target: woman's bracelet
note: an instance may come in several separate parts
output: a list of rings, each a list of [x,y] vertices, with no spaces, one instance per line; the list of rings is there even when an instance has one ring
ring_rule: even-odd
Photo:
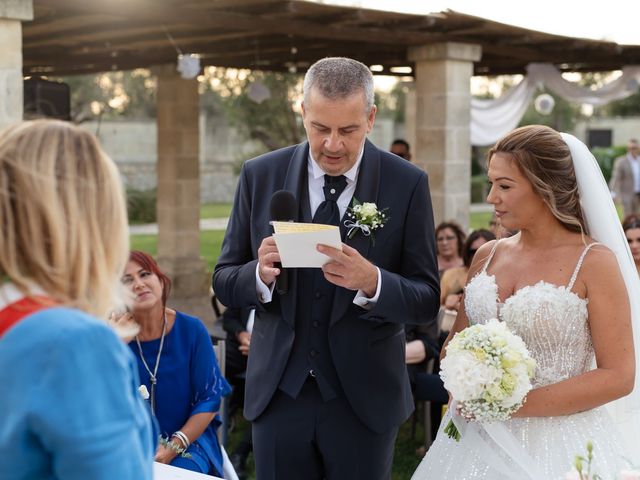
[[[171,438],[176,437],[179,439],[183,446],[185,450],[189,447],[190,443],[190,442],[186,434],[180,430],[174,432]]]
[[[164,437],[160,436],[159,443],[165,447],[175,452],[179,455],[184,458],[191,458],[191,454],[187,453],[185,448],[181,447],[169,439]]]

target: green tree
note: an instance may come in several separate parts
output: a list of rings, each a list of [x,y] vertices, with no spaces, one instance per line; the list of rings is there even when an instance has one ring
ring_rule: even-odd
[[[147,119],[155,117],[156,107],[155,97],[156,91],[156,80],[148,69],[137,69],[132,71],[123,71],[98,74],[61,77],[56,79],[69,84],[71,95],[71,115],[74,122],[79,123],[97,118],[110,119]]]
[[[375,92],[375,103],[377,107],[377,116],[381,117],[390,118],[396,123],[404,123],[405,119],[406,99],[409,87],[401,81],[398,81],[389,92]]]
[[[613,117],[640,116],[640,85],[636,84],[636,93],[624,99],[614,101],[602,106],[596,107],[593,113],[593,117]],[[582,79],[581,83],[586,86],[592,86],[599,88],[615,79],[612,72],[602,73],[598,72],[582,74]]]
[[[304,130],[296,107],[300,100],[302,92],[302,76],[294,73],[252,71],[210,67],[205,70],[204,90],[201,104],[204,110],[211,115],[221,111],[232,126],[248,139],[259,141],[267,151],[298,143],[304,138]],[[269,90],[269,97],[259,103],[250,97],[251,88],[259,83]]]
[[[640,87],[636,93],[624,99],[612,102],[602,107],[598,108],[596,112],[600,116],[614,117],[618,116],[622,117],[635,116],[640,116]]]

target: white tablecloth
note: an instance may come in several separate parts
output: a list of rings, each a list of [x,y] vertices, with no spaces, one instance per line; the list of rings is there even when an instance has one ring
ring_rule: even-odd
[[[154,480],[223,480],[218,477],[211,476],[200,473],[198,473],[164,464],[156,462],[154,462]]]

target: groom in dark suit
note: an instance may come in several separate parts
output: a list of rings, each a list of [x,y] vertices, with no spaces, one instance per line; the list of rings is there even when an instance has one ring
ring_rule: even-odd
[[[253,424],[257,480],[390,479],[394,444],[399,425],[411,414],[413,404],[404,360],[404,323],[419,323],[436,316],[439,304],[439,287],[432,211],[426,174],[415,166],[374,146],[366,138],[375,120],[373,78],[367,66],[348,58],[326,58],[314,64],[305,75],[302,117],[309,141],[263,155],[245,163],[240,176],[232,213],[213,280],[215,292],[224,304],[234,307],[256,306],[246,382],[245,415]],[[320,269],[288,269],[289,290],[282,295],[273,289],[282,270],[277,266],[280,257],[271,233],[269,206],[274,191],[289,190],[296,198],[295,221],[339,224],[344,244],[342,250],[319,245],[317,249],[331,259]],[[388,221],[371,236],[359,229],[348,239],[345,213],[355,199],[386,210]]]

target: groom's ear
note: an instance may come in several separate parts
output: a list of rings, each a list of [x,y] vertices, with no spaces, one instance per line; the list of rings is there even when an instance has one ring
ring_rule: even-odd
[[[303,127],[307,132],[306,114],[306,110],[305,105],[303,100],[301,103],[301,115],[303,126]]]
[[[376,105],[373,105],[370,110],[368,115],[367,122],[367,134],[370,133],[373,127],[375,121],[375,117],[377,110],[377,109]]]

